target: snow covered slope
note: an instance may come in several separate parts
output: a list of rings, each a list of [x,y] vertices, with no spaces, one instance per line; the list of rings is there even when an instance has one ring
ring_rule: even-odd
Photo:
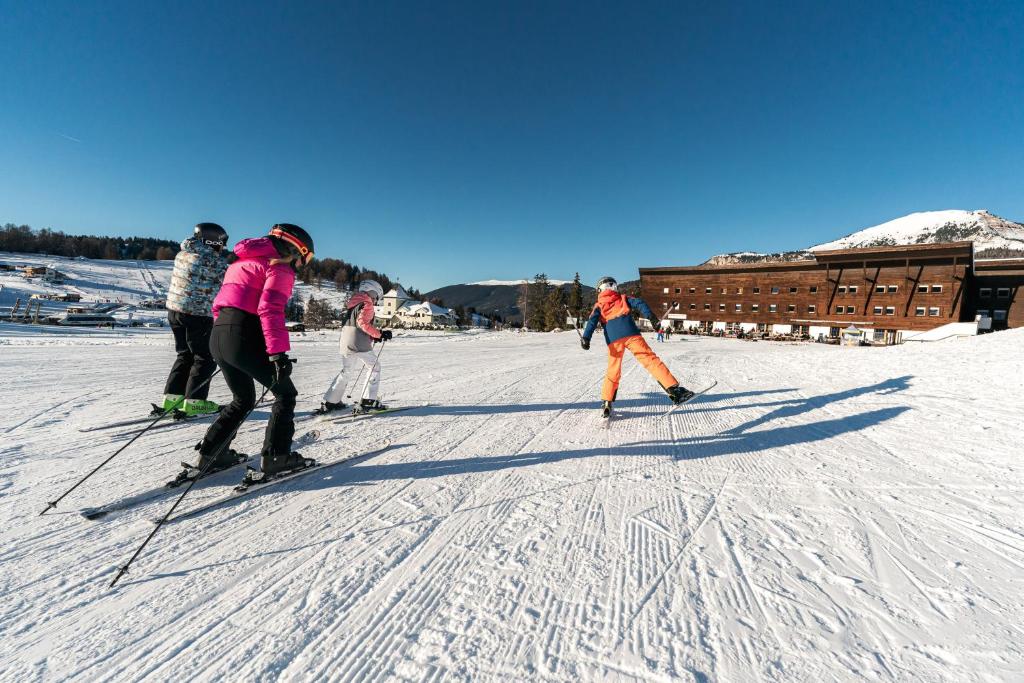
[[[976,251],[999,248],[1006,249],[1024,249],[1024,225],[1006,220],[985,211],[944,210],[914,213],[879,225],[858,231],[840,239],[810,247],[810,251],[877,246],[917,244],[956,241],[974,241]]]
[[[666,419],[664,392],[629,359],[611,430],[601,430],[595,413],[605,359],[599,348],[584,354],[571,334],[400,335],[382,358],[387,399],[440,404],[353,424],[321,423],[321,440],[302,451],[325,461],[393,439],[396,447],[382,456],[301,479],[163,529],[113,592],[104,587],[169,503],[152,503],[106,521],[87,522],[74,511],[161,485],[202,435],[202,425],[181,424],[142,438],[49,514],[37,517],[44,504],[128,440],[128,432],[82,434],[77,429],[136,414],[159,394],[173,355],[168,334],[160,330],[118,335],[119,345],[85,346],[88,336],[25,338],[0,350],[0,627],[0,679],[6,681],[183,680],[763,681],[1013,681],[1023,672],[1024,471],[1021,467],[1020,407],[1024,401],[1024,329],[927,345],[871,349],[679,338],[656,348],[687,385],[719,379],[717,388]],[[336,336],[326,333],[295,338],[300,410],[310,410],[337,369]],[[235,442],[243,451],[256,452],[268,413],[262,407]],[[229,479],[193,490],[186,509],[227,488]],[[219,378],[210,397],[227,397]]]

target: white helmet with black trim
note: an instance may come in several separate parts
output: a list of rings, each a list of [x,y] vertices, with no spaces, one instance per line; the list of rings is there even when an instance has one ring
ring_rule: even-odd
[[[606,276],[599,279],[596,285],[597,292],[608,290],[617,291],[618,284],[614,277]]]
[[[382,286],[377,281],[370,279],[361,281],[358,287],[358,291],[367,293],[374,301],[378,301],[383,297],[384,293]]]

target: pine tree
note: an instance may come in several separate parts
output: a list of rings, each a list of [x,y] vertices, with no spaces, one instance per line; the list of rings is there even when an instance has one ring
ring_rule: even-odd
[[[544,313],[545,327],[545,331],[549,331],[557,328],[563,328],[565,325],[565,299],[562,287],[554,286],[550,290],[545,300]]]
[[[550,286],[546,274],[540,273],[535,276],[534,282],[527,284],[527,303],[528,307],[526,323],[527,327],[533,330],[543,331],[547,329],[546,324],[546,316],[547,300]]]
[[[584,309],[584,294],[580,274],[576,272],[572,283],[572,287],[570,291],[569,298],[568,307],[572,316],[578,325]]]
[[[303,320],[306,327],[312,329],[319,329],[325,327],[335,320],[336,316],[334,311],[325,299],[320,300],[310,297],[306,305]]]

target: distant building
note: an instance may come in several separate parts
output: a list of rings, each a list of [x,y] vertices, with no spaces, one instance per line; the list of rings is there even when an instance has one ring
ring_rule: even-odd
[[[451,310],[436,305],[429,302],[406,301],[388,320],[393,324],[402,324],[408,326],[451,326],[456,324],[455,315]]]
[[[994,328],[1024,326],[1024,304],[1017,303],[1019,287],[1024,283],[1024,259],[974,260],[972,242],[947,243],[816,251],[812,259],[800,261],[678,267],[640,268],[641,294],[659,317],[670,320],[676,329],[695,327],[703,331],[744,332],[838,338],[842,330],[853,326],[867,330],[869,340],[878,343],[899,343],[905,334],[926,331],[951,323],[973,322],[978,311],[991,313]]]
[[[403,305],[412,300],[411,296],[404,289],[401,285],[396,285],[383,296],[378,306],[375,308],[377,317],[383,320],[390,320]]]

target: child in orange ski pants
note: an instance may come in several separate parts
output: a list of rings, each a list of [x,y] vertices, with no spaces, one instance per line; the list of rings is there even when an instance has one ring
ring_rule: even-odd
[[[602,401],[614,401],[621,378],[622,363],[625,352],[628,349],[642,366],[656,379],[663,388],[667,389],[679,383],[666,366],[649,346],[642,336],[638,335],[615,340],[608,345],[608,366],[602,389]]]

